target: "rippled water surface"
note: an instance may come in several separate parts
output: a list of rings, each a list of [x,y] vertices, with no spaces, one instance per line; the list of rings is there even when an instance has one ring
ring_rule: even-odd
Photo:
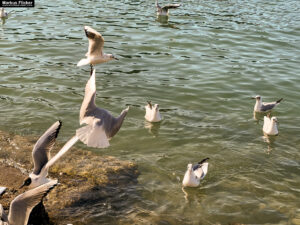
[[[57,119],[61,119],[64,124],[59,140],[64,141],[71,137],[78,126],[79,111],[84,92],[84,87],[89,75],[89,66],[77,68],[76,64],[87,51],[87,39],[84,34],[83,25],[89,25],[101,32],[105,39],[105,52],[115,54],[121,60],[96,66],[97,72],[97,104],[117,115],[128,105],[130,110],[120,131],[112,140],[109,149],[90,149],[81,144],[76,144],[90,151],[136,161],[141,172],[135,189],[124,197],[119,207],[94,207],[92,215],[82,219],[85,223],[94,224],[217,224],[241,223],[252,224],[300,224],[300,142],[299,138],[300,124],[299,92],[300,88],[300,0],[266,0],[182,1],[182,7],[172,11],[169,21],[157,20],[153,1],[81,1],[77,0],[49,1],[36,1],[36,7],[31,9],[16,9],[0,28],[0,79],[1,129],[24,135],[30,134],[39,135]],[[269,140],[263,139],[261,115],[255,121],[252,112],[254,104],[250,97],[260,94],[267,102],[283,97],[283,102],[272,112],[279,120],[279,136]],[[187,163],[198,161],[205,157],[210,157],[209,172],[199,188],[181,190],[181,183]],[[160,104],[163,121],[152,126],[144,121],[144,107],[147,100]]]

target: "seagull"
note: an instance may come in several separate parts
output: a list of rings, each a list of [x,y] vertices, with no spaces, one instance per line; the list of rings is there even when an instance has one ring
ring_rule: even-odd
[[[62,123],[61,121],[57,121],[42,135],[36,143],[33,149],[32,154],[33,159],[34,163],[34,167],[33,171],[29,176],[24,182],[20,188],[24,186],[29,186],[29,188],[34,188],[50,181],[52,180],[47,178],[49,168],[77,142],[78,138],[75,136],[68,141],[63,147],[55,156],[50,159],[50,151],[54,145],[58,134],[61,127]]]
[[[88,51],[85,56],[88,58],[81,59],[77,64],[77,66],[81,66],[85,65],[90,64],[91,68],[91,73],[92,75],[93,66],[96,64],[107,62],[114,59],[118,60],[114,55],[110,54],[105,54],[103,53],[104,39],[100,33],[88,26],[85,26],[84,28],[86,36],[88,37],[89,42],[89,46]]]
[[[90,147],[105,148],[109,146],[109,139],[113,137],[120,129],[130,107],[128,107],[122,111],[120,115],[116,118],[111,115],[107,110],[97,107],[95,103],[96,92],[95,77],[95,69],[93,69],[92,75],[89,79],[86,85],[85,90],[85,95],[81,106],[79,119],[80,125],[88,124],[76,130],[76,134],[79,139],[85,144]]]
[[[0,224],[7,225],[27,225],[30,214],[33,208],[41,201],[43,197],[47,195],[50,190],[54,188],[57,184],[57,180],[53,180],[49,182],[33,189],[31,189],[22,194],[19,195],[11,202],[8,217],[5,213],[1,204],[0,205]]]
[[[254,111],[257,112],[266,112],[271,110],[283,100],[283,98],[280,99],[274,102],[267,103],[263,102],[262,103],[262,99],[261,96],[257,95],[258,96],[252,97],[252,99],[256,99],[256,103],[254,107]]]
[[[206,176],[208,169],[208,162],[205,162],[210,158],[206,158],[201,161],[193,166],[191,165],[193,164],[188,164],[186,173],[185,173],[182,184],[185,187],[195,187],[199,186],[200,182],[200,180],[204,179],[205,175]]]
[[[162,118],[159,111],[159,105],[157,104],[152,105],[151,101],[148,101],[148,103],[145,107],[146,110],[145,119],[150,122],[158,122],[162,120]]]
[[[156,0],[157,15],[160,16],[168,16],[169,14],[169,9],[172,9],[177,8],[181,5],[179,4],[172,4],[166,5],[162,7],[159,5],[158,0]]]
[[[4,8],[0,8],[0,18],[7,18],[9,13],[6,12]]]
[[[270,117],[270,115],[266,116],[264,116],[263,132],[268,135],[278,135],[277,120],[277,118],[275,117]]]

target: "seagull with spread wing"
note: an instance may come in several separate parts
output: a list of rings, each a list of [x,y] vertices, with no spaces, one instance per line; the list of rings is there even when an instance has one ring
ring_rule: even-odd
[[[179,7],[180,6],[182,5],[178,4],[169,4],[162,7],[159,5],[158,0],[156,0],[157,15],[160,16],[168,16],[169,14],[169,9],[174,9]]]
[[[54,145],[60,129],[62,124],[62,121],[57,121],[42,135],[36,143],[33,149],[32,154],[33,159],[34,163],[34,168],[32,173],[30,173],[28,178],[24,180],[24,184],[20,187],[29,186],[30,188],[34,188],[43,184],[47,183],[52,180],[47,178],[49,168],[73,146],[78,140],[77,136],[72,137],[55,156],[50,159],[50,151]]]
[[[107,54],[103,53],[104,39],[101,34],[92,28],[88,26],[85,26],[84,28],[86,36],[88,37],[89,43],[88,51],[86,54],[86,58],[81,59],[78,63],[77,66],[90,65],[91,67],[91,75],[92,73],[93,67],[94,65],[110,61],[111,60],[118,60],[115,56],[111,54]]]
[[[208,169],[208,162],[205,162],[210,158],[205,158],[198,163],[193,166],[192,164],[188,164],[186,174],[185,172],[184,178],[182,183],[183,187],[195,187],[199,186],[200,182],[200,180],[204,179],[205,175],[206,176]]]
[[[57,180],[53,180],[49,182],[33,189],[31,189],[22,194],[19,195],[11,202],[8,217],[5,213],[1,204],[0,205],[0,224],[7,225],[27,225],[30,214],[32,210],[42,199],[42,198],[46,196],[50,190],[54,188],[57,184]]]
[[[95,103],[96,92],[95,75],[95,70],[94,68],[92,73],[86,85],[85,90],[85,95],[81,106],[80,113],[80,125],[88,124],[76,130],[76,134],[79,139],[88,146],[91,147],[104,148],[109,146],[109,139],[113,137],[117,133],[121,127],[129,109],[129,107],[123,110],[119,116],[115,118],[107,110],[97,107]]]

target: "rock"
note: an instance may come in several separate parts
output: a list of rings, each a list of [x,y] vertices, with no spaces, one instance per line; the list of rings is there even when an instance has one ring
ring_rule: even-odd
[[[111,156],[100,156],[91,152],[73,147],[54,165],[50,168],[49,177],[53,179],[58,179],[60,184],[52,190],[44,200],[45,210],[43,204],[39,204],[36,209],[34,209],[30,219],[30,224],[84,224],[81,219],[85,217],[89,218],[89,213],[93,213],[93,210],[82,210],[83,208],[88,209],[95,207],[102,207],[107,210],[108,207],[126,207],[126,199],[119,199],[128,194],[127,192],[137,183],[138,172],[137,165],[129,161],[123,161]],[[6,186],[7,190],[0,200],[3,205],[4,209],[8,210],[10,202],[18,195],[24,192],[25,188],[21,190],[18,189],[34,166],[31,158],[32,148],[39,137],[26,137],[10,134],[0,131],[0,186]],[[52,157],[63,145],[57,143],[51,152]]]

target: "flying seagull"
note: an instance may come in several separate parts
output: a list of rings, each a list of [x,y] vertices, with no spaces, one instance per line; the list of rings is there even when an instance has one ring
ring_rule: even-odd
[[[158,0],[156,0],[157,15],[160,16],[168,16],[169,14],[169,9],[174,9],[179,7],[181,5],[179,4],[172,4],[166,5],[162,7],[159,5]]]
[[[58,134],[62,124],[61,121],[57,121],[42,135],[36,143],[33,149],[32,154],[33,159],[34,163],[34,168],[32,172],[27,179],[25,179],[23,184],[20,188],[24,186],[28,186],[31,188],[35,188],[52,180],[47,178],[49,168],[73,146],[78,140],[77,136],[72,137],[55,156],[50,159],[50,151],[54,145]]]
[[[152,105],[151,101],[148,101],[148,103],[145,107],[146,110],[145,119],[150,122],[158,122],[162,120],[162,118],[159,111],[159,105],[157,104]]]
[[[85,95],[81,106],[80,113],[80,125],[88,124],[76,130],[76,134],[79,139],[85,144],[90,147],[104,148],[109,146],[109,139],[113,137],[120,129],[130,107],[128,107],[122,111],[120,115],[116,118],[111,115],[107,110],[97,107],[95,103],[96,92],[95,77],[95,69],[93,69],[92,75],[89,79],[86,85],[85,90]]]
[[[277,118],[275,117],[270,117],[270,113],[268,116],[264,116],[263,132],[268,135],[278,135],[277,120]]]
[[[257,95],[258,96],[252,97],[252,99],[256,99],[256,102],[254,107],[254,111],[257,112],[266,112],[271,110],[283,100],[283,98],[280,99],[274,102],[268,102],[270,103],[262,102],[262,100],[261,96]]]
[[[92,73],[93,67],[94,65],[102,63],[107,62],[114,59],[118,60],[114,55],[110,54],[105,54],[103,53],[104,39],[101,34],[92,28],[88,26],[85,26],[84,28],[86,36],[88,37],[89,42],[89,46],[88,51],[85,56],[88,58],[81,59],[78,63],[77,66],[81,66],[90,64],[91,68],[91,75]]]
[[[201,161],[193,166],[191,165],[193,164],[188,164],[186,173],[185,173],[182,184],[185,187],[195,187],[199,186],[200,182],[200,180],[204,179],[205,175],[207,174],[208,168],[208,162],[205,162],[210,158],[206,158]]]
[[[53,180],[49,182],[33,189],[29,190],[24,193],[19,195],[11,202],[8,217],[5,213],[1,204],[0,205],[0,224],[7,225],[27,225],[30,214],[33,208],[41,201],[43,197],[47,195],[50,190],[54,188],[57,184],[57,180]]]

